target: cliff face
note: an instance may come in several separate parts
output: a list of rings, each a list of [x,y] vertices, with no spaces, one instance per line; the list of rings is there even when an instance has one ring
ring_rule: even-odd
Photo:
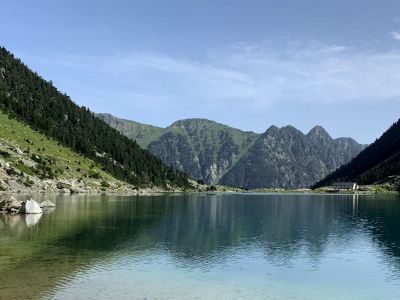
[[[280,188],[293,188],[308,187],[333,170],[345,163],[362,150],[363,146],[358,144],[353,139],[332,139],[322,127],[315,127],[306,135],[293,127],[288,126],[283,128],[271,127],[266,131],[237,163],[234,167],[225,174],[221,179],[220,183],[230,186],[238,186],[248,188],[273,187]]]
[[[159,138],[149,144],[147,149],[154,154],[162,159],[165,163],[186,171],[189,175],[198,180],[204,180],[205,184],[217,183],[226,170],[232,167],[239,157],[245,153],[253,141],[256,139],[257,135],[253,133],[240,131],[218,123],[202,119],[191,119],[176,122],[169,126]]]

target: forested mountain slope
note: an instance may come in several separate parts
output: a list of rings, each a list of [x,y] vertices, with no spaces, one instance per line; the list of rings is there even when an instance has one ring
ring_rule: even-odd
[[[392,175],[400,175],[400,120],[398,120],[377,140],[366,148],[357,156],[347,164],[341,167],[317,183],[314,187],[315,188],[328,185],[335,181],[356,181],[362,184],[370,184],[381,180]]]
[[[31,70],[4,48],[0,48],[0,110],[15,118],[28,124],[34,129],[56,140],[62,144],[102,165],[104,171],[108,172],[117,178],[136,185],[153,185],[162,186],[166,184],[184,187],[190,185],[186,174],[166,166],[163,162],[148,151],[141,149],[134,141],[123,135],[95,116],[86,107],[79,107],[66,95],[58,91],[51,82],[46,81]]]

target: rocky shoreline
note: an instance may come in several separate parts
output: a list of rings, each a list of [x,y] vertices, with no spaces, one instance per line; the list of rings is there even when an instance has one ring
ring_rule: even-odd
[[[55,204],[48,200],[43,201],[39,205],[39,203],[32,199],[24,201],[18,201],[15,197],[11,196],[8,200],[4,200],[0,201],[0,213],[7,213],[15,215],[16,214],[42,214],[45,209],[57,207]]]

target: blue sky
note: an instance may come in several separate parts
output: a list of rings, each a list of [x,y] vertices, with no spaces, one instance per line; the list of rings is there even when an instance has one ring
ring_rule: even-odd
[[[29,66],[70,96],[77,104],[87,106],[97,112],[109,112],[117,116],[159,126],[166,126],[179,119],[197,117],[207,118],[242,129],[263,132],[271,125],[293,125],[305,132],[316,124],[323,125],[333,137],[350,136],[363,143],[370,143],[400,117],[400,1],[380,0],[346,0],[324,1],[212,0],[74,1],[19,1],[1,0],[0,44],[6,47]]]

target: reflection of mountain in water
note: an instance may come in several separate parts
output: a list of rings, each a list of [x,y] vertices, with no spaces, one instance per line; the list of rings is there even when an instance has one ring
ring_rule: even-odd
[[[133,198],[100,196],[96,197],[77,196],[57,199],[57,209],[51,213],[44,214],[40,220],[28,220],[22,216],[0,215],[0,279],[4,286],[0,296],[9,295],[15,298],[24,298],[28,295],[39,296],[66,281],[76,272],[87,268],[95,263],[104,262],[118,256],[141,254],[147,251],[167,251],[181,264],[216,263],[225,257],[226,251],[243,251],[256,246],[265,253],[265,259],[277,264],[287,264],[302,251],[307,253],[309,259],[316,262],[323,253],[328,242],[343,243],[362,234],[371,235],[388,260],[400,270],[400,238],[399,225],[400,203],[396,197],[382,199],[350,196],[290,195],[226,195],[206,196],[196,195],[192,196]],[[21,287],[20,282],[30,283]]]

